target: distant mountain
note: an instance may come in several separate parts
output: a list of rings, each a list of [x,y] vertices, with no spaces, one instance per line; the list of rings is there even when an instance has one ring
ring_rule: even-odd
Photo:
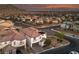
[[[14,6],[18,7],[19,9],[23,9],[27,11],[79,11],[79,4],[15,4]]]
[[[30,8],[79,8],[79,4],[15,4],[16,7],[17,5],[17,7],[25,9]]]
[[[69,11],[69,12],[79,12],[79,4],[67,4],[67,5],[66,4],[0,4],[0,14],[6,15],[6,14],[8,15],[8,14],[19,14],[19,13],[25,13],[25,14],[27,13],[27,14],[34,14],[35,13],[39,14],[40,13],[42,14],[44,12],[44,13],[49,13],[49,11],[56,11],[56,12],[59,11],[59,12],[63,12],[63,11]],[[41,12],[42,11],[42,12]],[[45,11],[45,12],[44,11]]]
[[[24,9],[19,9],[19,8],[13,5],[9,4],[0,4],[0,14],[5,14],[3,15],[8,14],[17,14],[22,12],[23,10]]]

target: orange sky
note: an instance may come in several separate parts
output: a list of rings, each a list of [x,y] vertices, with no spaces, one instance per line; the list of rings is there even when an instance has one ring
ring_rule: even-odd
[[[79,8],[79,4],[16,4],[18,5],[14,5],[20,8],[25,8],[23,9],[28,8]]]
[[[61,4],[57,4],[59,5],[55,4],[53,5],[48,5],[47,8],[79,8],[79,4],[76,5],[72,4],[71,5],[67,4],[68,5],[64,4],[63,5]]]

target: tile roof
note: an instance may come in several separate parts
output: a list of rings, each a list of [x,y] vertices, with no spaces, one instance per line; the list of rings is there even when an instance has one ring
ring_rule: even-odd
[[[24,34],[20,32],[18,33],[19,34],[15,33],[12,39],[12,41],[15,40],[24,40],[25,38]]]
[[[12,36],[14,33],[10,30],[3,30],[5,31],[1,31],[0,34],[0,42],[10,41],[12,37]]]
[[[27,36],[34,38],[40,35],[39,30],[35,28],[31,27],[27,27],[29,28],[25,28],[21,30],[21,28],[19,32],[18,31],[14,29],[12,30],[13,29],[4,30],[0,31],[0,42],[10,41],[17,40],[22,40],[27,38]]]
[[[24,35],[26,35],[30,37],[36,37],[40,35],[39,30],[35,28],[31,27],[26,28],[22,29],[22,32],[26,34]]]
[[[21,40],[25,39],[25,36],[20,32],[15,31],[17,30],[13,30],[9,29],[11,30],[6,30],[2,31],[2,34],[0,31],[0,42],[10,41],[17,40]]]

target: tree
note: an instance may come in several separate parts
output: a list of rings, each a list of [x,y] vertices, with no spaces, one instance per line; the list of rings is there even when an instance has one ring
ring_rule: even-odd
[[[62,32],[56,32],[55,35],[56,36],[59,38],[57,40],[61,42],[63,41],[64,37],[64,33]]]

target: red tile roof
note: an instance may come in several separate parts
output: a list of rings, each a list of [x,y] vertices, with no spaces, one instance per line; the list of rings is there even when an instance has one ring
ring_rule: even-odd
[[[17,30],[13,30],[9,29],[11,30],[5,30],[1,32],[0,33],[0,42],[10,41],[17,40],[21,40],[25,39],[25,35],[24,37],[23,33],[19,32],[15,31]]]
[[[27,36],[32,37],[36,37],[40,35],[39,30],[35,28],[31,27],[27,28],[25,28],[21,30],[18,32],[17,30],[13,30],[9,29],[10,30],[4,30],[0,31],[0,42],[10,41],[17,40],[21,40],[26,39]]]
[[[22,32],[26,34],[25,35],[29,36],[30,37],[36,37],[40,35],[39,30],[35,28],[31,27],[27,28],[22,29]]]
[[[19,34],[17,34],[15,33],[12,39],[12,41],[15,40],[24,40],[25,39],[25,35],[24,37],[23,33],[19,32]]]
[[[14,34],[12,30],[3,30],[5,31],[0,31],[0,42],[10,41],[12,37],[13,33]]]

